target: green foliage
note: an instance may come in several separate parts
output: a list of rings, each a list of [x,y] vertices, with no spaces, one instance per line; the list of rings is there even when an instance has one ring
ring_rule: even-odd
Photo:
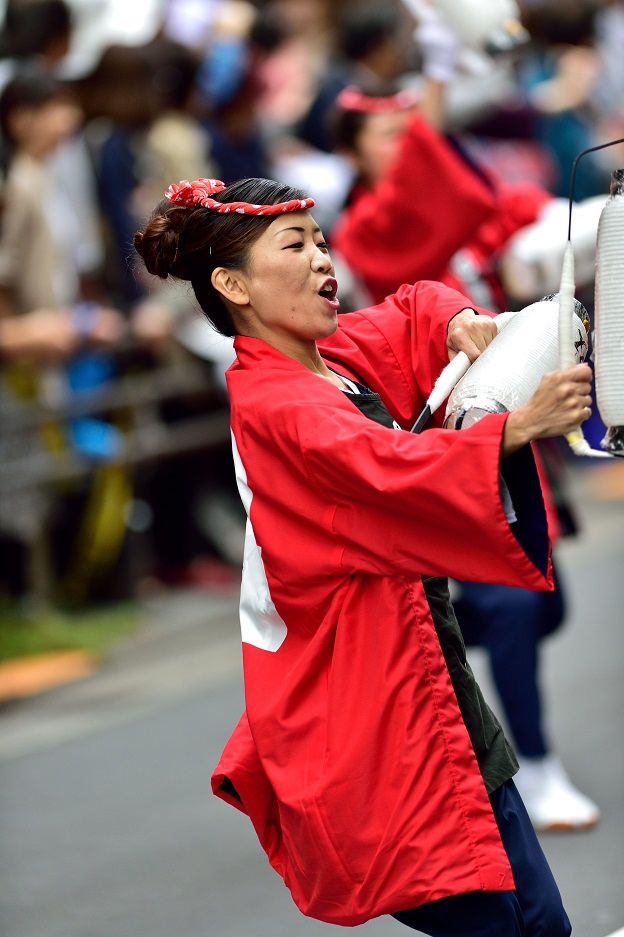
[[[115,641],[136,631],[140,625],[140,614],[136,603],[126,602],[99,608],[91,608],[68,612],[57,608],[28,608],[22,604],[2,602],[0,606],[0,661],[59,651],[80,649],[99,656]]]

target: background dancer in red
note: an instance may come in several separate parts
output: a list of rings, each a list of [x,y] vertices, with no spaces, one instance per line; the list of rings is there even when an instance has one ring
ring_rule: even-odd
[[[367,94],[349,87],[338,96],[334,131],[336,149],[350,158],[357,174],[346,205],[331,231],[331,244],[366,288],[373,302],[380,301],[400,284],[431,277],[471,293],[477,291],[500,311],[506,309],[504,290],[496,271],[499,254],[514,233],[537,220],[542,210],[553,200],[550,194],[532,182],[507,184],[469,158],[458,141],[445,136],[424,114],[422,106],[407,91]],[[390,242],[386,233],[394,225],[398,236]],[[369,263],[372,256],[380,259],[378,264]]]

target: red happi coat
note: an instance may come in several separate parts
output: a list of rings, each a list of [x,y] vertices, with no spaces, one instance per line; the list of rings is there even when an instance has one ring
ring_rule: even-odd
[[[494,258],[517,230],[535,221],[542,209],[553,197],[533,183],[506,184],[483,167],[476,169],[444,136],[416,114],[406,129],[395,160],[388,174],[371,190],[359,185],[331,231],[331,247],[341,255],[349,268],[364,285],[374,302],[380,302],[404,283],[413,283],[421,279],[437,279],[470,295],[470,287],[449,265],[458,251],[466,251],[476,269],[487,275],[494,269]],[[497,278],[490,278],[490,286],[503,310],[504,300]]]
[[[362,415],[341,391],[259,339],[236,338],[237,361],[227,373],[235,459],[240,490],[249,516],[241,597],[241,618],[246,710],[223,753],[212,779],[214,793],[248,814],[272,865],[282,876],[301,912],[327,922],[350,925],[446,896],[476,890],[511,890],[513,880],[475,755],[459,709],[423,589],[421,573],[549,589],[549,546],[544,533],[539,568],[520,546],[505,517],[499,494],[499,450],[506,415],[488,417],[462,433],[433,428],[418,436],[381,426]],[[320,347],[330,366],[357,376],[382,395],[395,420],[410,428],[446,360],[446,323],[468,303],[463,296],[434,282],[402,288],[378,307],[341,316],[337,332]],[[543,505],[539,497],[536,509],[542,523]]]

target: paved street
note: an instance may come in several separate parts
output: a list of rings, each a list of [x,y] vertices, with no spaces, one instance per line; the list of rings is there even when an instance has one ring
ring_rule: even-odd
[[[209,774],[243,706],[235,599],[191,592],[171,595],[146,612],[146,626],[139,637],[123,643],[99,673],[77,683],[0,709],[0,937],[294,937],[320,937],[338,933],[336,928],[303,918],[264,858],[247,819],[209,795]],[[584,524],[583,536],[560,545],[559,555],[570,600],[569,623],[545,647],[544,681],[548,688],[548,720],[561,757],[578,786],[600,803],[604,818],[596,830],[585,834],[544,836],[541,840],[558,879],[577,937],[607,937],[624,928],[624,613],[624,498],[612,495],[592,468],[575,476]],[[392,919],[378,919],[351,932],[366,937],[408,933]],[[472,658],[488,696],[493,696],[483,658],[476,654]]]

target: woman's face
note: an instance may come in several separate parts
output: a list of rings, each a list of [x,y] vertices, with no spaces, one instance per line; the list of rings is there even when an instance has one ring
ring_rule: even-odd
[[[336,296],[337,282],[334,277],[334,268],[321,230],[307,211],[297,211],[278,216],[252,246],[248,268],[240,275],[246,289],[248,304],[242,312],[245,318],[240,331],[263,339],[280,348],[313,342],[332,335],[337,326],[337,313],[340,305]]]
[[[412,108],[398,111],[377,113],[368,115],[358,135],[356,142],[355,154],[358,172],[369,185],[376,185],[387,173],[389,168],[396,156],[399,144],[408,122],[413,113]]]
[[[18,148],[30,153],[37,158],[42,158],[51,154],[76,131],[80,123],[81,114],[79,108],[70,101],[59,97],[37,107],[26,106],[17,109],[10,124],[13,138]]]

